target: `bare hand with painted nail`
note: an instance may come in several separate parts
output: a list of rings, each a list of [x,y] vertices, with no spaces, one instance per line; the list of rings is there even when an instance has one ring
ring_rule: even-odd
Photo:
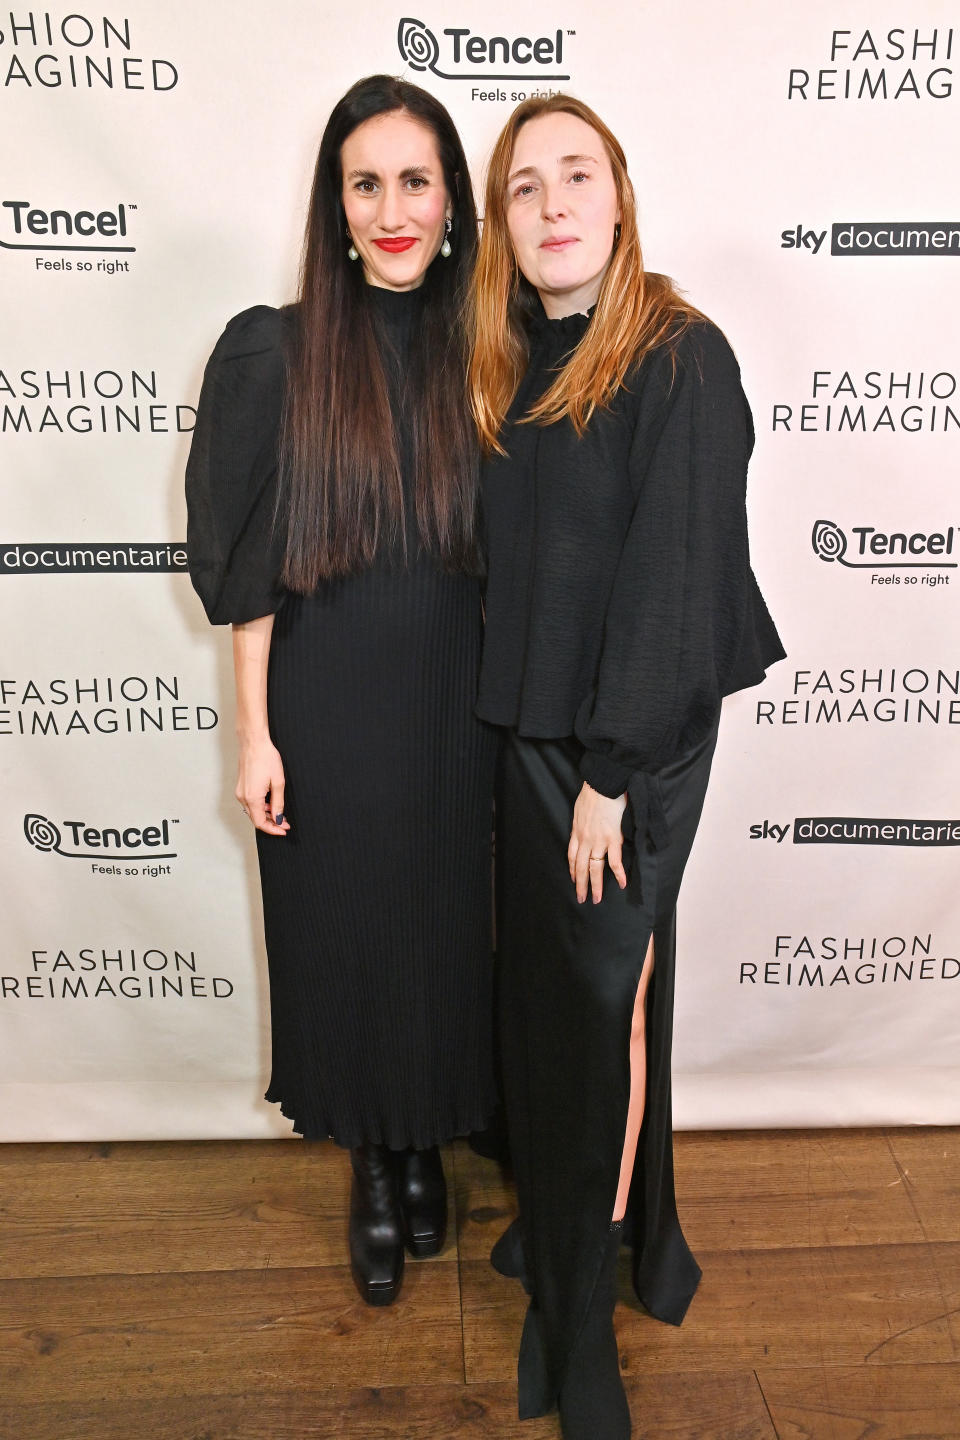
[[[267,678],[274,619],[273,614],[233,626],[233,644],[237,702],[236,718],[239,747],[238,779],[235,794],[242,808],[256,828],[275,836],[284,836],[291,828],[284,816],[285,775],[282,759],[270,737],[267,701]]]
[[[285,776],[281,757],[267,735],[256,741],[241,741],[236,796],[242,808],[256,828],[273,835],[285,835],[291,828],[284,815]]]
[[[575,883],[578,902],[585,903],[589,889],[595,904],[601,900],[605,866],[609,865],[621,889],[626,888],[627,880],[622,861],[622,821],[627,799],[626,794],[616,798],[605,797],[584,782],[574,808],[573,822],[568,850],[568,863],[571,880]]]

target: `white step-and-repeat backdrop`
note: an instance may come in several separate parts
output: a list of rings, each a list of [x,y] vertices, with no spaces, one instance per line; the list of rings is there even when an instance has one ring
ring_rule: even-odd
[[[0,702],[5,900],[0,983],[0,1139],[264,1136],[289,1128],[260,1098],[268,1072],[266,985],[252,836],[234,800],[229,633],[209,630],[184,572],[182,476],[203,364],[227,317],[250,304],[292,299],[311,165],[328,110],[349,83],[366,72],[402,73],[435,92],[455,115],[478,180],[496,132],[518,98],[563,87],[592,103],[624,141],[640,198],[646,255],[725,328],[740,358],[758,429],[750,499],[755,565],[790,654],[762,687],[728,701],[715,777],[682,904],[675,1063],[677,1123],[684,1127],[959,1121],[960,781],[959,507],[960,215],[956,185],[960,31],[946,2],[769,5],[765,0],[610,3],[420,3],[415,16],[377,0],[346,9],[323,0],[131,1],[117,9],[14,6],[0,15],[4,163],[0,215],[2,481]]]

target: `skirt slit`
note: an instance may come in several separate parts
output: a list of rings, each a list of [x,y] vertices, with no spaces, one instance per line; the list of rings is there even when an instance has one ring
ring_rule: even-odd
[[[645,1108],[648,1079],[647,1072],[647,1005],[655,962],[655,946],[651,935],[635,994],[628,1043],[628,1065],[629,1075],[627,1116],[618,1179],[617,1193],[612,1219],[617,1222],[622,1221],[627,1206]],[[630,1178],[626,1194],[621,1202],[625,1173],[629,1169]],[[642,1050],[634,1043],[639,1021],[642,1037]],[[640,1112],[638,1123],[632,1114],[636,1105]],[[639,1099],[635,1099],[635,1093],[641,1085],[642,1089]]]

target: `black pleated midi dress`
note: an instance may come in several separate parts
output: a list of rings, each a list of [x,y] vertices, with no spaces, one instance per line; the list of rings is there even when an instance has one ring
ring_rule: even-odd
[[[483,495],[488,528],[487,620],[478,712],[504,729],[497,787],[497,883],[501,1037],[508,1126],[518,1191],[523,1265],[532,1295],[519,1351],[519,1410],[524,1419],[553,1409],[587,1312],[608,1245],[630,1102],[630,1025],[650,935],[656,955],[647,1000],[646,1103],[623,1234],[632,1247],[637,1296],[658,1319],[679,1325],[701,1277],[678,1220],[673,1181],[671,1067],[677,898],[705,799],[723,695],[758,682],[783,650],[750,568],[745,513],[746,470],[754,433],[734,356],[716,327],[701,322],[636,365],[607,410],[595,412],[581,437],[567,420],[544,427],[521,422],[588,328],[588,315],[550,322],[541,314],[530,321],[530,362],[501,437],[507,453],[484,464]],[[601,903],[578,904],[566,863],[574,806],[584,781],[604,795],[629,797],[622,828],[629,886],[622,892],[606,867]]]
[[[238,622],[275,612],[267,685],[271,736],[284,762],[286,837],[257,833],[270,987],[273,1065],[268,1094],[305,1138],[332,1137],[344,1147],[366,1142],[422,1149],[484,1125],[496,1099],[491,1070],[490,843],[495,731],[473,715],[481,640],[480,582],[470,575],[444,573],[407,520],[406,553],[398,540],[361,575],[325,583],[310,597],[284,593],[277,580],[280,558],[273,524],[277,448],[289,314],[258,306],[231,321],[207,368],[188,474],[190,569],[212,620]],[[403,417],[414,400],[405,390],[404,362],[417,335],[420,296],[371,288],[367,297],[381,344],[399,430],[408,516],[412,509],[409,438]]]

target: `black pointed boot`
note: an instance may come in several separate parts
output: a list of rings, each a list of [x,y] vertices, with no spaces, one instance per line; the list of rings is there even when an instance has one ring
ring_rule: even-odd
[[[524,1255],[521,1222],[518,1216],[511,1223],[493,1246],[490,1256],[490,1262],[494,1270],[505,1277],[519,1279],[526,1293],[530,1295],[532,1290]]]
[[[447,1188],[439,1148],[433,1147],[422,1151],[410,1149],[400,1153],[396,1158],[397,1185],[404,1242],[412,1257],[419,1259],[439,1254],[445,1244],[447,1224]]]
[[[350,1151],[353,1174],[350,1199],[349,1248],[352,1277],[362,1298],[369,1305],[382,1306],[391,1304],[399,1294],[403,1276],[404,1252],[393,1155],[385,1146],[366,1143]]]
[[[583,1326],[568,1360],[558,1399],[558,1404],[563,1440],[630,1440],[631,1426],[629,1408],[621,1377],[618,1352],[613,1326],[613,1315],[616,1296],[616,1268],[621,1238],[621,1223],[615,1222],[611,1227],[597,1280]]]

